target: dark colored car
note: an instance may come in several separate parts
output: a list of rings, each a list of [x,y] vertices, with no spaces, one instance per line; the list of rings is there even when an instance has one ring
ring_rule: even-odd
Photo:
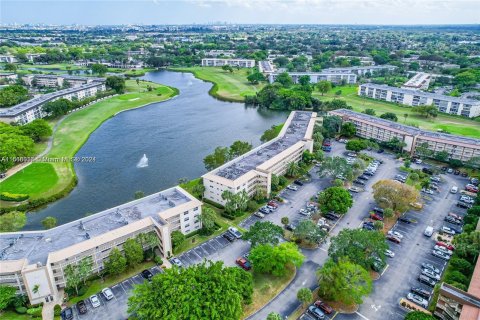
[[[149,282],[153,280],[152,279],[153,275],[151,271],[147,269],[146,269],[141,272],[142,277],[149,281]]]
[[[369,179],[369,177],[365,175],[362,175],[358,177],[358,179],[368,181]]]
[[[352,182],[359,185],[365,186],[365,182],[361,180],[357,179]]]
[[[86,314],[88,310],[84,301],[85,300],[80,300],[82,301],[77,302],[76,307],[79,313],[82,314]]]
[[[61,312],[61,316],[62,320],[69,320],[73,319],[73,312],[72,308],[68,307],[68,308],[62,310]]]
[[[470,209],[472,206],[472,204],[470,204],[463,202],[458,202],[456,205],[457,207],[466,209]]]
[[[234,235],[229,232],[225,232],[222,236],[230,242],[232,242],[236,239]]]
[[[377,152],[381,154],[382,153],[384,152],[384,149],[379,149]]]
[[[431,169],[427,168],[422,168],[422,172],[427,174],[432,175],[433,173],[433,171]]]
[[[291,224],[287,224],[283,227],[287,230],[292,231],[294,230],[294,226]]]
[[[295,180],[294,183],[295,184],[301,186],[305,185],[304,184],[303,182],[299,180]]]
[[[363,172],[363,175],[369,176],[373,176],[374,174],[374,172],[366,170],[366,171]]]
[[[463,223],[459,220],[454,218],[455,217],[448,216],[444,218],[444,221],[457,225],[461,225]]]
[[[410,291],[426,299],[429,299],[431,295],[431,291],[429,291],[425,289],[418,287],[412,287]]]
[[[460,170],[455,170],[454,173],[454,175],[459,175],[460,174]]]
[[[418,281],[431,287],[434,287],[436,283],[434,280],[424,275],[419,275],[417,279]]]
[[[333,313],[333,308],[324,302],[320,300],[317,300],[314,304],[316,307],[321,309],[324,313],[329,314]]]
[[[332,212],[328,212],[330,213],[325,214],[325,217],[332,220],[336,220],[340,218],[340,215],[336,214]]]
[[[461,175],[462,177],[466,177],[469,175],[465,172],[462,172]]]
[[[405,217],[400,217],[398,220],[398,221],[403,222],[409,224],[410,224],[414,221],[412,219]]]
[[[362,228],[366,230],[372,231],[375,230],[375,227],[371,225],[367,224],[363,224]]]
[[[384,213],[384,209],[378,207],[374,207],[373,210],[373,211],[377,213],[382,214]]]
[[[331,146],[322,146],[322,150],[326,152],[330,152],[331,150]]]

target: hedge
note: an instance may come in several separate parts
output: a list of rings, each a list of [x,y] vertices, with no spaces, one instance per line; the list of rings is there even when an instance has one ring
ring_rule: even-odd
[[[6,192],[2,192],[1,194],[0,192],[0,200],[9,201],[20,202],[28,199],[30,195],[26,194],[15,194]]]

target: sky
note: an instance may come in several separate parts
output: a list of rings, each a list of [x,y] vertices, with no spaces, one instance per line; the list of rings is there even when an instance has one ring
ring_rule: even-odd
[[[244,24],[377,24],[383,25],[400,24],[480,24],[480,0],[101,0],[0,0],[0,24],[40,24],[71,24],[94,25],[129,24],[200,24],[222,22]]]

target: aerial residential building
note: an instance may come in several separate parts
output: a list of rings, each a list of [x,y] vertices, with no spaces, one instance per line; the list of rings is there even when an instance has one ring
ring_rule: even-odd
[[[329,81],[336,84],[340,84],[344,83],[348,84],[352,84],[356,83],[357,79],[357,75],[352,73],[331,73],[324,71],[320,72],[288,72],[294,83],[298,83],[300,77],[305,76],[310,76],[310,83],[314,84],[320,81]],[[271,84],[276,81],[277,76],[282,73],[274,72],[268,74],[268,79]]]
[[[343,121],[352,122],[356,127],[356,135],[366,139],[373,139],[380,142],[386,142],[396,138],[405,143],[404,150],[414,155],[417,147],[421,145],[426,147],[434,152],[447,151],[450,158],[463,161],[467,161],[473,157],[480,157],[480,139],[464,137],[442,133],[432,132],[401,124],[395,122],[345,109],[339,109],[328,112],[329,114],[341,117]]]
[[[149,233],[156,236],[158,248],[164,259],[172,253],[171,232],[178,230],[186,235],[201,228],[200,216],[202,203],[178,186],[151,195],[68,223],[51,229],[38,231],[25,231],[0,234],[0,285],[8,285],[16,287],[18,293],[27,294],[31,304],[36,304],[50,300],[57,295],[58,289],[66,287],[65,268],[71,264],[76,264],[88,257],[93,263],[91,274],[100,273],[104,268],[104,264],[113,248],[121,249],[126,240],[134,238],[141,234]],[[144,250],[150,248],[153,244],[144,244]]]
[[[393,87],[385,85],[367,83],[359,86],[358,91],[358,95],[374,99],[397,103],[410,106],[429,105],[435,105],[438,109],[441,112],[468,117],[475,117],[480,116],[480,100],[474,100],[448,96],[416,90]]]
[[[402,85],[402,88],[406,89],[421,90],[427,90],[430,84],[431,76],[429,73],[419,72],[415,74],[415,75]]]
[[[316,119],[316,113],[300,111],[294,111],[290,115],[284,125],[278,137],[223,165],[203,175],[203,182],[205,189],[204,198],[220,204],[225,205],[225,200],[221,198],[224,191],[229,191],[235,194],[245,191],[251,198],[259,189],[269,196],[271,190],[271,180],[272,174],[281,175],[285,173],[289,163],[300,161],[305,150],[313,151],[313,143],[312,139],[313,129]]]
[[[22,78],[26,85],[30,86],[41,87],[62,87],[65,85],[71,87],[78,87],[88,83],[97,82],[103,82],[104,80],[103,78],[83,77],[78,76],[62,75],[43,75],[39,74],[37,75],[27,75]]]
[[[205,67],[219,67],[227,65],[231,66],[247,68],[251,68],[255,67],[255,60],[251,59],[230,59],[208,58],[203,58],[202,61],[201,65]]]
[[[332,68],[324,69],[323,72],[332,73],[353,73],[359,76],[365,76],[367,73],[371,75],[375,75],[374,74],[384,70],[390,72],[394,71],[397,67],[396,66],[388,65],[377,65],[373,66],[360,66],[348,67]]]
[[[17,74],[13,73],[0,73],[0,79],[1,79],[5,80],[9,82],[17,80],[18,77]]]
[[[230,57],[228,58],[234,57],[235,53],[235,51],[233,50],[210,50],[205,52],[205,56],[210,57],[216,58],[219,57]]]
[[[17,62],[17,60],[14,55],[10,55],[6,54],[8,55],[0,55],[0,63],[13,63]]]
[[[10,123],[26,124],[36,119],[42,118],[48,115],[42,109],[43,105],[48,102],[63,98],[70,100],[74,99],[81,100],[86,98],[95,96],[98,92],[107,90],[106,89],[104,81],[94,81],[84,85],[57,91],[52,93],[44,94],[9,108],[0,109],[0,121]]]
[[[264,61],[259,61],[258,64],[258,69],[260,73],[264,73],[266,74],[273,73],[275,70],[274,66],[270,61],[266,60]]]

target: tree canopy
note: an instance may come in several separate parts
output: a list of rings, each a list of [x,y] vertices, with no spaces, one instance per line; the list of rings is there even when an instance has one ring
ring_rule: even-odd
[[[161,273],[154,276],[151,283],[147,282],[134,287],[133,294],[128,301],[128,313],[135,314],[138,319],[151,320],[159,319],[166,320],[188,319],[237,320],[242,316],[242,304],[247,304],[251,302],[253,291],[253,282],[252,275],[237,267],[224,267],[222,262],[209,262],[195,265],[185,268],[170,268]]]
[[[303,220],[298,223],[293,232],[295,239],[298,240],[305,241],[311,244],[318,244],[326,237],[326,232],[318,227],[312,220]]]
[[[300,267],[304,260],[304,257],[295,244],[290,242],[285,242],[275,246],[268,244],[264,244],[258,245],[251,250],[249,258],[253,265],[254,272],[273,274],[275,276],[282,276],[286,274],[288,264],[292,264],[297,267]]]
[[[16,105],[29,99],[29,95],[27,89],[20,85],[11,85],[0,89],[0,108],[4,108]]]
[[[277,245],[279,242],[279,238],[283,236],[283,229],[275,224],[271,222],[267,221],[263,222],[257,221],[254,225],[250,227],[249,231],[243,234],[243,239],[249,241],[250,241],[252,247],[263,244]]]
[[[397,212],[402,212],[406,211],[409,207],[410,203],[418,202],[419,194],[418,190],[411,186],[392,180],[380,180],[373,185],[374,198],[377,203],[384,208],[390,208]]]
[[[327,213],[332,211],[341,214],[345,214],[348,210],[353,204],[352,196],[347,190],[341,187],[330,187],[321,192],[318,198],[319,205],[322,212]]]

